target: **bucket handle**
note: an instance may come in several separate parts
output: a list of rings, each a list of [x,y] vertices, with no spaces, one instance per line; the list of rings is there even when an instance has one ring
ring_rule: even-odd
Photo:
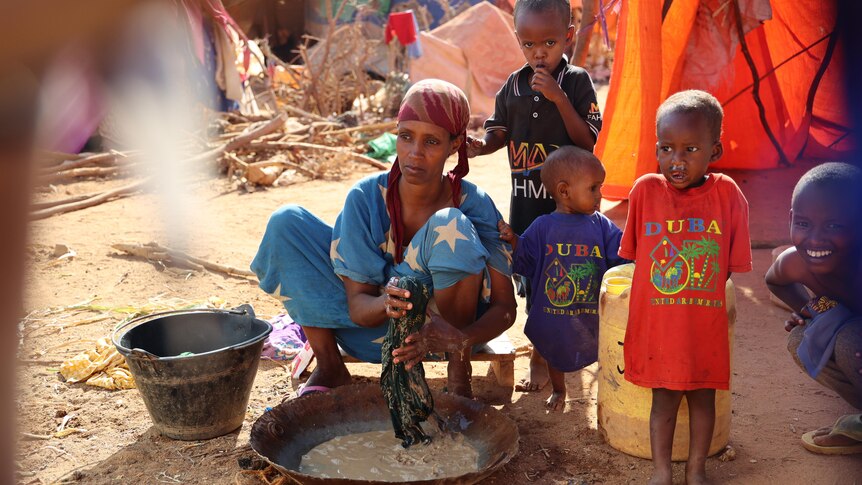
[[[240,350],[255,344],[270,334],[273,328],[269,322],[264,322],[267,326],[268,330],[261,335],[263,336],[255,336],[243,342],[241,342],[229,347],[230,350]],[[243,304],[232,310],[240,313],[249,315],[253,318],[255,318],[255,314],[253,308],[250,304]]]
[[[113,331],[111,337],[112,343],[123,353],[129,353],[133,351],[121,345],[119,341],[119,335],[126,332],[120,332],[135,325],[136,326],[148,320],[169,315],[195,313],[226,313],[240,315],[248,315],[255,319],[254,311],[251,306],[247,304],[243,304],[235,309],[213,309],[209,308],[178,310],[170,310],[158,312],[141,316],[120,324]]]

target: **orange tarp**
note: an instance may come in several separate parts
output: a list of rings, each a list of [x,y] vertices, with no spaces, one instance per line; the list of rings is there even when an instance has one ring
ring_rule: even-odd
[[[611,84],[604,112],[604,127],[595,150],[608,170],[603,194],[610,198],[625,198],[637,176],[656,171],[655,144],[655,112],[661,101],[674,92],[684,89],[704,89],[714,94],[724,107],[724,156],[713,168],[773,168],[805,157],[837,159],[849,151],[848,126],[849,114],[845,107],[841,67],[843,55],[840,42],[835,42],[831,57],[826,55],[835,26],[835,5],[815,0],[771,0],[771,20],[759,21],[769,17],[769,4],[761,0],[726,0],[674,1],[663,23],[658,2],[647,0],[625,0],[622,6]],[[747,33],[744,38],[759,78],[758,94],[765,119],[775,141],[770,140],[754,96],[754,77],[738,41],[734,1],[739,2],[743,25]]]

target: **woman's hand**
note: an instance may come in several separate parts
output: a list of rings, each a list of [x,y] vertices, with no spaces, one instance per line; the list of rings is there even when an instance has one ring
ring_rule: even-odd
[[[428,314],[431,320],[424,325],[419,331],[406,337],[402,346],[393,351],[394,363],[405,363],[405,368],[409,370],[424,359],[428,352],[461,352],[468,346],[468,338],[462,331],[448,323],[443,317],[429,309]]]
[[[399,318],[404,316],[408,310],[412,309],[413,304],[405,300],[410,297],[410,291],[397,287],[398,281],[397,277],[390,278],[385,287],[382,295],[384,306],[384,312],[388,318]]]

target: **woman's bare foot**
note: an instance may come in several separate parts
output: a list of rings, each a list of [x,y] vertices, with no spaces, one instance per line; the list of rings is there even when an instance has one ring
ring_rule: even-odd
[[[304,326],[302,327],[311,345],[314,355],[316,364],[313,372],[305,384],[307,386],[321,386],[331,388],[350,384],[352,379],[340,353],[332,329]]]
[[[473,398],[471,384],[471,374],[472,370],[470,361],[450,360],[448,364],[447,392],[469,398]]]
[[[515,390],[519,392],[535,392],[543,389],[549,381],[549,374],[547,362],[534,347],[531,354],[530,365],[530,374],[528,378],[521,379],[515,387]]]
[[[351,384],[352,378],[343,362],[340,366],[334,366],[331,368],[327,369],[320,365],[317,365],[305,384],[307,386],[322,386],[332,388]]]
[[[547,399],[545,404],[547,408],[551,411],[563,410],[565,405],[566,397],[567,396],[566,391],[559,392],[554,390],[548,399]]]

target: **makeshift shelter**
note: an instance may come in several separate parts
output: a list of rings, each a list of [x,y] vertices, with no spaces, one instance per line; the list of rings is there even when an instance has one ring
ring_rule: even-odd
[[[471,115],[485,117],[493,113],[495,95],[510,74],[525,63],[514,34],[512,16],[487,2],[479,2],[431,32],[419,32],[423,55],[410,63],[410,82],[431,78],[436,78],[448,81],[461,88],[466,94],[471,105]]]
[[[327,28],[328,8],[334,13],[341,12],[336,23],[340,25],[358,20],[376,25],[382,28],[389,13],[407,10],[413,10],[416,15],[420,30],[429,30],[438,27],[481,0],[373,0],[306,0],[306,11],[305,16],[306,30],[313,35],[322,36]]]
[[[842,74],[842,47],[835,32],[836,10],[834,3],[814,0],[727,0],[673,1],[664,18],[655,1],[646,0],[624,0],[622,6],[611,84],[604,112],[604,127],[595,150],[608,169],[603,193],[610,198],[625,198],[637,176],[656,171],[655,140],[655,112],[660,103],[670,94],[683,89],[704,89],[714,94],[723,105],[725,113],[723,141],[724,155],[714,168],[764,169],[787,165],[804,158],[839,159],[851,150]]]

